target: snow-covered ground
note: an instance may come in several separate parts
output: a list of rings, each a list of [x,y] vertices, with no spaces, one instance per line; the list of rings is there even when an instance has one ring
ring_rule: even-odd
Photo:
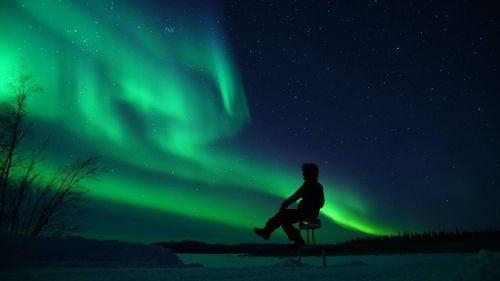
[[[380,255],[350,255],[326,256],[326,262],[328,266],[357,265],[369,265],[373,266],[382,265],[402,265],[424,263],[450,263],[461,262],[477,255],[469,253],[439,253],[435,254],[402,254]],[[256,257],[239,254],[177,254],[182,261],[187,264],[199,263],[207,267],[214,267],[218,268],[225,267],[247,267],[250,265],[255,267],[280,265],[297,263],[297,258],[283,257]],[[313,266],[322,266],[322,256],[306,256],[302,258],[303,263]],[[481,255],[484,255],[489,252],[484,251]],[[489,254],[495,256],[494,252]]]
[[[103,241],[80,238],[62,238],[11,236],[0,235],[0,281],[80,281],[94,281],[187,280],[270,280],[274,281],[325,280],[380,280],[384,281],[397,280],[485,280],[500,281],[500,253],[482,251],[478,253],[462,254],[389,255],[369,256],[343,256],[327,257],[327,267],[321,267],[321,257],[305,257],[302,262],[310,265],[297,266],[297,258],[256,258],[233,255],[179,255],[181,259],[171,251],[156,246],[115,241]],[[204,268],[184,266],[192,263],[204,263]]]
[[[388,262],[395,257],[377,256],[378,262],[374,264],[364,264],[357,262],[332,264],[326,267],[314,266],[295,267],[293,262],[283,262],[276,265],[255,267],[250,264],[246,267],[238,267],[172,268],[142,267],[128,268],[122,267],[114,268],[76,267],[6,268],[0,269],[0,281],[43,281],[47,280],[56,281],[66,281],[73,280],[77,281],[100,280],[112,281],[133,280],[137,281],[144,280],[268,280],[278,281],[283,280],[289,281],[302,280],[388,280],[431,280],[487,280],[496,281],[500,280],[500,253],[482,252],[477,254],[465,254],[460,258],[454,258],[448,261],[442,257],[425,261],[411,262],[411,256],[406,262],[394,263]],[[343,258],[350,261],[349,255]],[[383,263],[383,259],[388,261],[387,265]]]
[[[121,266],[182,266],[183,262],[170,250],[157,246],[145,244],[124,242],[112,240],[102,240],[88,239],[80,237],[69,237],[65,238],[8,234],[0,234],[0,267],[54,266],[96,266],[100,267]]]

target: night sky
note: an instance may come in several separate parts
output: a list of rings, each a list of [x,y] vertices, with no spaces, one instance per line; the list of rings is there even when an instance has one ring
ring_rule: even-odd
[[[302,183],[301,163],[314,162],[320,166],[320,181],[325,188],[326,204],[320,216],[325,225],[317,234],[320,243],[337,242],[370,234],[381,235],[409,231],[450,230],[482,230],[500,227],[500,67],[500,18],[496,8],[476,1],[160,1],[0,1],[0,100],[9,97],[9,77],[22,60],[44,91],[31,98],[28,111],[36,123],[34,145],[50,139],[43,157],[43,167],[47,172],[81,157],[100,156],[103,172],[98,182],[90,182],[86,204],[89,214],[83,218],[81,236],[149,242],[187,239],[222,243],[259,242],[251,228],[262,225]],[[270,241],[286,242],[281,230]]]

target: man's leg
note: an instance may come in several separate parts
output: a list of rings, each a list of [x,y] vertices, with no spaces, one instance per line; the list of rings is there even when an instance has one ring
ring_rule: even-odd
[[[293,226],[293,224],[289,223],[291,224],[284,224],[283,223],[282,228],[288,237],[289,240],[292,241],[298,241],[303,240],[300,233],[300,230]]]
[[[300,220],[300,215],[297,209],[282,209],[274,216],[267,221],[266,225],[263,229],[255,228],[254,230],[256,234],[267,240],[272,232],[281,226],[291,241],[295,241],[300,243],[304,241],[299,233],[301,232],[292,225]]]
[[[294,241],[296,246],[303,246],[305,245],[305,241],[303,239],[301,235],[300,230],[293,226],[293,224],[299,222],[302,216],[300,214],[297,209],[288,209],[288,210],[285,214],[286,218],[284,218],[282,223],[281,225],[284,231],[288,237],[290,241]]]
[[[266,224],[265,229],[271,233],[276,229],[281,226],[285,225],[289,225],[295,223],[299,221],[298,216],[298,211],[295,209],[282,209],[274,216],[268,220]]]
[[[272,218],[268,219],[264,228],[254,228],[254,232],[259,236],[266,240],[268,240],[271,234],[275,230],[281,225],[284,215],[283,209],[278,212]]]

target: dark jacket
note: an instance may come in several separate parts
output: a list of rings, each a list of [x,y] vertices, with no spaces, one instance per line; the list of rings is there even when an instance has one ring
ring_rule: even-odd
[[[286,200],[282,203],[282,208],[285,208],[292,203],[299,199],[303,199],[299,202],[298,209],[303,214],[305,219],[311,219],[316,218],[319,214],[320,209],[324,206],[325,199],[324,198],[323,186],[317,181],[305,181],[299,189],[291,196]]]

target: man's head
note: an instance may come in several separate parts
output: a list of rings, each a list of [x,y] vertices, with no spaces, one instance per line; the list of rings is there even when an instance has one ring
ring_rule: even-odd
[[[303,163],[302,166],[303,176],[304,180],[309,181],[314,180],[312,181],[317,181],[318,179],[319,173],[319,169],[317,165],[313,163]]]

